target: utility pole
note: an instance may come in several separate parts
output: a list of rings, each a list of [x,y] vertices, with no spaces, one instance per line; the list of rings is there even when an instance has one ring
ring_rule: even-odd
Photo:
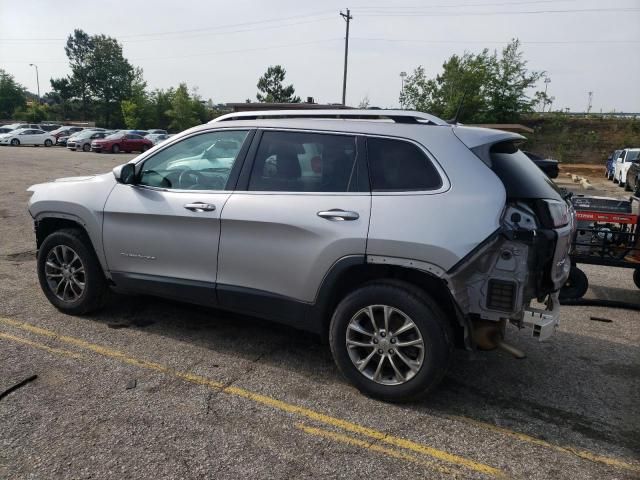
[[[402,100],[400,105],[402,110],[403,108],[404,110],[404,85],[407,74],[405,71],[401,71],[403,72],[400,72],[401,82],[401,98]]]
[[[552,80],[548,77],[545,77],[544,81],[545,85],[544,97],[543,104],[542,112],[544,113],[546,105],[548,99],[547,95],[547,91],[548,85],[551,81]]]
[[[343,82],[342,101],[342,105],[346,105],[346,91],[347,75],[348,53],[349,30],[350,20],[354,18],[350,15],[350,11],[347,7],[346,14],[341,11],[339,16],[342,16],[346,22],[345,50],[344,57],[344,65]]]
[[[588,104],[586,113],[589,114],[592,108],[592,103],[593,93],[594,92],[590,91],[588,93]]]
[[[41,103],[40,96],[39,77],[38,66],[34,64],[31,63],[30,66],[35,67],[36,71],[37,85],[38,105],[39,104]]]

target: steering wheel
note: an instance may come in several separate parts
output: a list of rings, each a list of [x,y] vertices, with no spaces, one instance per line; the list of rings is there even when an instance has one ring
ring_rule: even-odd
[[[178,183],[180,186],[180,188],[190,189],[199,184],[203,183],[207,180],[205,176],[201,173],[197,171],[188,169],[181,172],[178,178]],[[190,184],[185,186],[185,183],[190,180]]]

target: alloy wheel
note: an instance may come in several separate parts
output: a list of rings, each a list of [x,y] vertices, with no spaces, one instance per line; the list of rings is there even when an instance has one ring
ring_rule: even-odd
[[[47,256],[45,264],[45,277],[50,288],[56,297],[65,302],[73,302],[77,300],[81,297],[85,289],[86,278],[84,265],[76,252],[71,247],[64,245],[57,245],[50,250]]]
[[[407,382],[419,372],[423,364],[425,355],[425,344],[422,336],[417,326],[410,317],[397,308],[385,305],[370,305],[358,311],[349,322],[346,334],[346,345],[349,356],[353,364],[361,374],[370,380],[383,385],[399,385]]]

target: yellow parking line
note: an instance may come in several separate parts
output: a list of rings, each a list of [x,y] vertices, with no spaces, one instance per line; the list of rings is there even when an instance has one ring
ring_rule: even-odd
[[[225,387],[223,383],[192,373],[176,371],[164,365],[132,357],[122,352],[76,338],[58,334],[53,331],[8,318],[0,317],[0,323],[39,335],[55,339],[60,342],[72,345],[136,366],[167,374],[195,384],[203,385],[237,397],[245,398],[257,403],[271,407],[275,409],[305,418],[377,440],[381,442],[429,456],[438,460],[460,466],[476,472],[495,477],[504,477],[503,472],[498,469],[458,455],[452,454],[442,450],[366,427],[303,407],[292,404],[238,387],[232,386]]]
[[[522,441],[554,450],[559,452],[572,454],[590,461],[604,464],[608,466],[628,470],[634,472],[640,472],[640,464],[626,462],[618,459],[600,455],[584,450],[569,446],[556,445],[535,437],[492,424],[461,416],[449,415],[446,417],[456,420],[487,430],[502,434]]]
[[[437,471],[444,474],[456,477],[460,476],[460,472],[455,471],[445,467],[409,454],[399,450],[388,448],[375,444],[361,440],[357,438],[315,427],[308,426],[302,423],[295,423],[297,428],[309,434],[326,438],[339,442],[358,447],[391,457],[411,462]]]
[[[29,340],[4,333],[0,332],[0,339],[10,340],[16,342],[24,344],[43,350],[47,351],[51,353],[63,355],[68,356],[74,358],[82,358],[82,354],[63,349],[59,349],[50,347],[46,345],[35,342]]]

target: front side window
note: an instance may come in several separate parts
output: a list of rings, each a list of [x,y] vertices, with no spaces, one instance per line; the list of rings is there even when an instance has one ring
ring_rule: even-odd
[[[255,159],[248,190],[259,191],[322,192],[348,192],[355,179],[356,140],[354,136],[291,132],[274,132],[268,131],[263,133]]]
[[[433,164],[421,150],[414,144],[401,140],[378,138],[367,138],[367,147],[372,191],[418,191],[438,189],[442,186],[442,180]]]
[[[186,138],[158,152],[143,163],[138,184],[162,188],[202,190],[225,190],[230,173],[248,133],[248,130],[241,130],[227,131],[221,131],[204,133]]]

